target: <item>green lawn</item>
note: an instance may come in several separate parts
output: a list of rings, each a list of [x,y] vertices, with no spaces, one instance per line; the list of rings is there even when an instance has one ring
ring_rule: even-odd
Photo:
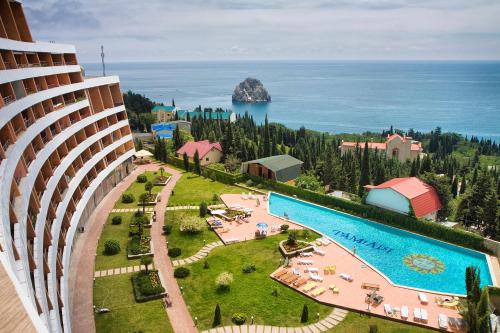
[[[206,218],[199,218],[199,210],[180,210],[178,211],[166,211],[165,216],[165,224],[172,224],[173,226],[172,233],[166,237],[170,248],[177,247],[181,248],[182,252],[181,256],[172,259],[179,259],[188,257],[197,253],[204,245],[204,239],[206,244],[208,244],[219,240],[218,236],[206,226],[202,233],[193,235],[180,232],[179,228],[183,218],[190,217],[198,218],[204,222]]]
[[[173,195],[171,195],[167,206],[190,205],[199,205],[203,200],[209,204],[213,204],[212,199],[214,194],[218,195],[228,193],[242,193],[244,190],[240,188],[233,186],[210,180],[210,179],[188,172],[189,173],[184,173],[175,186]],[[220,204],[220,201],[215,202]]]
[[[128,228],[129,222],[133,214],[134,213],[111,213],[108,218],[102,232],[97,248],[97,254],[95,264],[95,271],[113,268],[116,268],[134,265],[138,265],[139,260],[131,260],[127,259],[127,254]],[[110,256],[103,254],[105,240],[114,239],[120,242],[121,251],[118,254]],[[112,225],[111,223],[112,217],[118,215],[122,216],[122,223],[119,225]]]
[[[107,277],[97,278],[94,285],[93,294],[95,307],[104,307],[109,308],[112,312],[101,314],[95,314],[96,332],[111,332],[161,332],[172,333],[174,332],[168,320],[166,313],[160,300],[158,300],[142,303],[136,303],[133,294],[131,279],[131,274],[124,274]]]
[[[144,188],[145,183],[139,183],[135,181],[122,193],[132,193],[135,198],[134,202],[130,203],[121,203],[121,195],[115,204],[114,208],[135,208],[142,207],[139,204],[139,197],[142,193],[146,192]],[[147,176],[148,181],[153,182],[155,177],[159,176],[160,172],[147,171],[143,173]],[[153,186],[152,193],[156,193],[160,192],[163,188],[163,186]],[[167,176],[170,175],[166,172],[162,175]]]
[[[346,333],[369,332],[370,325],[376,325],[378,328],[378,332],[385,333],[420,333],[435,332],[435,331],[410,325],[400,323],[376,317],[353,312],[349,312],[345,319],[335,327],[327,331],[329,333]]]
[[[178,280],[179,285],[183,287],[186,301],[193,317],[198,317],[199,329],[207,329],[211,327],[216,304],[220,304],[222,316],[222,325],[230,324],[232,315],[237,312],[244,312],[249,317],[253,315],[257,324],[261,324],[281,326],[295,326],[300,325],[300,317],[303,305],[307,303],[310,314],[320,313],[322,318],[331,312],[332,308],[320,304],[271,279],[268,275],[278,268],[281,255],[278,249],[278,242],[286,237],[286,235],[279,235],[260,240],[254,240],[218,248],[212,251],[207,258],[209,269],[203,269],[204,260],[187,266],[192,270],[188,278]],[[234,280],[229,292],[218,292],[215,285],[215,279],[223,271],[228,271],[234,274]],[[242,272],[242,266],[246,263],[253,263],[256,267],[256,272],[246,274]],[[271,295],[276,288],[278,292],[278,297]]]

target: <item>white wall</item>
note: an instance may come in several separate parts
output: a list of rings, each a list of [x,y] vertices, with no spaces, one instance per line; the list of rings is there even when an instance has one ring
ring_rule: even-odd
[[[372,189],[370,190],[366,199],[366,203],[372,205],[376,206],[401,213],[408,214],[410,211],[410,203],[408,199],[402,195],[395,191],[389,188],[384,189]]]

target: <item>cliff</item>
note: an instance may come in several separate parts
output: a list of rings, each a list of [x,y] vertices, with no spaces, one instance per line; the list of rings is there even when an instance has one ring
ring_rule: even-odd
[[[252,78],[247,78],[236,86],[233,93],[232,98],[232,102],[245,103],[266,103],[271,101],[271,97],[260,81],[256,79]]]

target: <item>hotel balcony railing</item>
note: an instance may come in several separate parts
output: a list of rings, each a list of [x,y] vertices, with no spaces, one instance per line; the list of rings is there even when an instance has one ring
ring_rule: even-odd
[[[5,105],[7,105],[11,103],[16,99],[12,98],[14,97],[9,95],[4,97],[3,96],[3,101]]]
[[[73,60],[67,60],[65,61],[66,65],[77,65],[77,62]]]
[[[27,128],[29,127],[35,122],[30,119],[24,118],[23,118],[26,129]]]
[[[19,185],[21,181],[22,177],[18,175],[16,175],[15,174],[14,179],[17,185]]]
[[[54,61],[53,64],[53,66],[61,66],[65,64],[61,61]]]
[[[64,107],[64,103],[60,102],[53,105],[54,110],[57,110],[63,107]]]
[[[8,61],[4,61],[4,64],[7,69],[15,69],[17,68],[16,64],[12,63]]]
[[[123,103],[121,102],[114,102],[114,107],[117,107],[123,105]]]
[[[48,89],[59,87],[58,86],[57,84],[56,84],[49,84],[47,85]]]
[[[10,144],[10,142],[7,138],[4,143],[2,145],[3,151],[6,152]]]
[[[33,145],[33,150],[34,148],[35,153],[39,152],[40,150],[44,148],[44,144],[45,143],[39,142]]]
[[[40,63],[42,67],[46,67],[50,66],[50,63],[47,61],[40,61]]]
[[[67,105],[75,103],[75,99],[65,99],[64,102],[65,105]]]
[[[27,94],[30,95],[37,92],[37,91],[28,87],[25,89]]]

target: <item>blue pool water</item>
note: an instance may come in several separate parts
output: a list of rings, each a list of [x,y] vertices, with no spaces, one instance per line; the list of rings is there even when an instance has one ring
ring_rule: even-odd
[[[356,252],[359,256],[386,276],[395,284],[444,293],[465,294],[465,283],[464,279],[466,267],[471,265],[480,268],[481,285],[491,285],[492,281],[485,255],[478,252],[452,245],[373,222],[275,193],[271,193],[269,204],[270,213],[283,217],[285,212],[291,220],[312,228],[325,235],[351,250],[356,246]]]

